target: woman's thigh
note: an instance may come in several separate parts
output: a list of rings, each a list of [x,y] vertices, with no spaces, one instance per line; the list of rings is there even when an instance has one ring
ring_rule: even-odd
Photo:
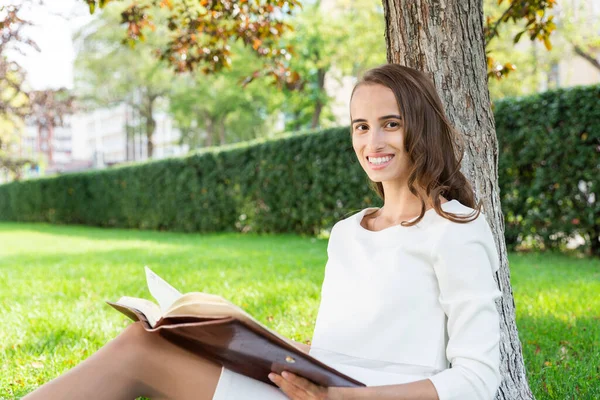
[[[125,339],[119,345],[124,346],[133,346],[137,355],[135,366],[138,370],[133,373],[136,377],[140,395],[154,399],[164,400],[168,399],[185,400],[212,400],[221,372],[221,365],[201,357],[173,344],[155,332],[147,332],[138,322],[125,329],[131,331],[125,334]]]
[[[287,396],[277,387],[232,371],[177,346],[162,337],[156,332],[146,332],[141,325],[137,323],[132,327],[127,328],[135,331],[129,333],[129,344],[137,347],[139,366],[143,371],[138,376],[142,377],[141,391],[147,398],[163,400],[171,399],[182,400],[288,400]]]

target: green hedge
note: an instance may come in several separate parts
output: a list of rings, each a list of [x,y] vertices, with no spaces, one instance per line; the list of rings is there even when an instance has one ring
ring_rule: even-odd
[[[497,102],[494,112],[500,152],[499,163],[499,183],[505,220],[506,242],[513,247],[526,237],[533,238],[547,248],[559,248],[571,237],[578,233],[586,239],[586,245],[592,254],[600,255],[600,146],[600,84],[591,86],[554,90],[522,98],[508,99]]]
[[[293,134],[274,140],[256,140],[252,142],[207,149],[186,157],[161,160],[103,170],[12,183],[0,186],[0,220],[33,221],[129,228],[208,232],[220,231],[287,232],[317,234],[348,214],[369,206],[381,206],[381,201],[369,190],[368,180],[353,151],[348,126],[323,131]],[[524,98],[502,100],[495,104],[495,117],[500,150],[499,181],[508,247],[512,248],[527,238],[533,238],[545,247],[558,247],[577,232],[585,237],[594,254],[599,255],[600,206],[598,200],[600,149],[600,85],[551,91]],[[583,194],[577,185],[586,185],[589,195]],[[591,193],[595,193],[595,202],[589,202]]]
[[[102,170],[15,182],[0,186],[0,219],[5,220],[97,225],[97,226],[203,232],[218,231],[289,232],[317,234],[351,211],[378,201],[376,195],[368,190],[367,179],[353,151],[348,126],[316,132],[308,132],[285,136],[276,140],[257,140],[253,142],[206,149],[187,157],[166,159]]]

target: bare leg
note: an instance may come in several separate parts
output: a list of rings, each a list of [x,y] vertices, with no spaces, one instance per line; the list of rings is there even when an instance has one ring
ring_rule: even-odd
[[[22,399],[27,400],[83,399],[92,400],[132,400],[141,396],[153,399],[202,400],[212,400],[221,371],[221,366],[191,353],[174,345],[155,333],[146,332],[139,322],[130,325],[123,332],[81,363],[63,375],[45,384]]]

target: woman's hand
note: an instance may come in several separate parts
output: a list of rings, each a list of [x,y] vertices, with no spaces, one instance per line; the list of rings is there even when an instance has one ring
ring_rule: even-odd
[[[287,371],[283,371],[281,375],[274,373],[269,373],[269,379],[275,383],[291,400],[332,400],[336,399],[334,388],[330,388],[319,386],[304,378]]]

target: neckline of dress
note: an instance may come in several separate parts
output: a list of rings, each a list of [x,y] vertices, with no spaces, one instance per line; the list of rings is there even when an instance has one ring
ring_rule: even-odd
[[[355,222],[359,230],[368,234],[378,234],[398,228],[409,228],[411,227],[406,227],[399,224],[393,225],[378,231],[374,231],[364,228],[361,224],[365,214],[368,210],[375,209],[380,209],[377,207],[369,207],[360,211],[357,215]],[[457,202],[457,199],[453,199],[441,204],[441,208],[445,211],[447,211],[446,208],[449,204]],[[425,218],[425,217],[431,213],[436,213],[433,207],[425,211],[421,223]],[[406,222],[410,222],[417,219],[419,217],[414,217]],[[417,226],[418,225],[412,225]]]

